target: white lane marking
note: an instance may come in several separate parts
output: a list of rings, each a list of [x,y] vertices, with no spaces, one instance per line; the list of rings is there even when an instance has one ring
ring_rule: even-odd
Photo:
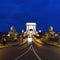
[[[28,53],[31,48],[31,45],[28,50],[21,55],[14,59],[15,60],[17,60],[23,56]]]
[[[41,59],[37,53],[36,52],[34,48],[33,47],[32,45],[32,50],[37,58],[39,59],[37,60],[41,60]]]
[[[25,55],[30,51],[28,50],[32,50],[37,58],[39,59],[37,60],[41,60],[41,59],[37,53],[36,52],[32,45],[31,45],[27,51],[21,55],[14,59],[14,60],[18,60],[19,59]]]

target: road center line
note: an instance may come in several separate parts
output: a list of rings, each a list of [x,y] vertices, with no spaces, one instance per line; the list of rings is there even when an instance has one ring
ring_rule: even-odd
[[[28,53],[31,48],[31,45],[28,50],[21,55],[14,59],[15,60],[17,60],[22,57],[26,54]]]
[[[18,60],[19,59],[25,55],[29,52],[29,50],[32,50],[37,58],[39,59],[37,60],[41,60],[41,59],[37,53],[36,52],[32,45],[31,45],[28,50],[16,58],[13,60]]]
[[[35,55],[38,59],[38,60],[42,60],[41,59],[37,53],[36,52],[34,48],[33,47],[32,45],[32,49]]]

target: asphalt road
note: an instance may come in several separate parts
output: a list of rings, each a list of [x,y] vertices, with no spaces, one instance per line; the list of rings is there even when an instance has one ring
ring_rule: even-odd
[[[15,46],[7,48],[0,49],[0,60],[60,60],[60,48],[55,47],[44,44],[40,44],[41,46],[36,45],[34,42],[29,45],[27,43],[21,46]],[[37,44],[38,44],[38,43],[37,42]]]

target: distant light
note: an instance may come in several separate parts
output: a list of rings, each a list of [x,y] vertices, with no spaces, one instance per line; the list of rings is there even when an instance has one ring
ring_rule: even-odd
[[[10,34],[6,35],[9,37],[10,37]]]
[[[41,30],[38,31],[41,32]]]
[[[17,39],[17,37],[16,37],[13,39]]]
[[[27,37],[29,38],[27,38],[29,44],[30,43],[32,42],[32,38]]]
[[[58,36],[58,34],[55,34],[55,36]]]

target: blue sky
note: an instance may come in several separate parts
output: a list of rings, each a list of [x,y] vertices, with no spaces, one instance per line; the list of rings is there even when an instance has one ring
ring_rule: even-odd
[[[25,31],[26,27],[26,25],[25,27],[26,22],[36,22],[37,24],[37,30],[41,29],[43,31],[47,31],[48,28],[51,24],[54,28],[54,31],[60,31],[60,0],[0,0],[0,32],[8,32],[10,27],[10,26],[14,25],[17,31],[20,32],[23,28]]]

